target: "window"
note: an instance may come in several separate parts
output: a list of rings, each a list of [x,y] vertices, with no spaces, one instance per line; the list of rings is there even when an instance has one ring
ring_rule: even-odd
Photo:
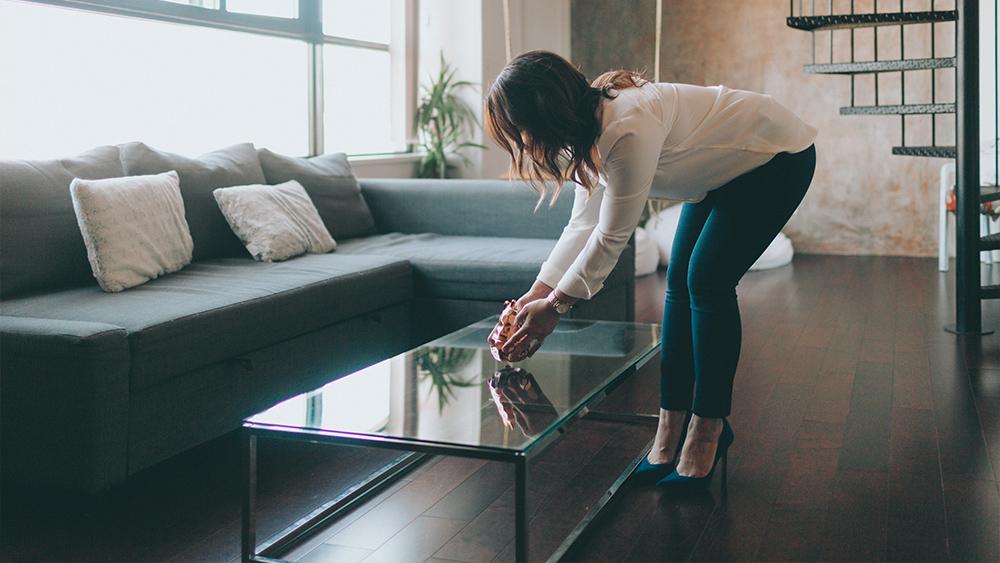
[[[409,17],[408,0],[237,0],[60,1],[58,6],[47,5],[47,0],[20,1],[0,0],[0,158],[42,158],[72,155],[99,145],[141,140],[164,150],[194,155],[244,140],[284,153],[298,155],[337,152],[360,154],[396,152],[408,150],[407,104],[413,105],[407,82],[404,17]]]
[[[323,50],[325,93],[324,115],[325,145],[333,150],[360,154],[367,153],[390,152],[400,147],[393,143],[390,53],[386,51],[331,45],[326,45]]]
[[[323,7],[323,31],[325,35],[388,44],[391,40],[392,4],[391,0],[367,0],[361,3],[356,0],[324,0]]]
[[[56,157],[79,153],[95,146],[141,140],[164,150],[194,155],[247,140],[288,154],[308,153],[307,48],[302,42],[253,34],[127,18],[3,0],[0,4],[0,78],[5,84],[0,95],[0,157],[35,158]]]
[[[392,49],[394,23],[400,18],[404,3],[397,0],[368,0],[362,3],[354,0],[324,0],[322,7],[322,25],[326,44],[322,52],[324,84],[324,141],[328,149],[356,154],[394,152],[406,149],[405,135],[408,124],[403,122],[405,101],[403,79],[394,69],[393,56],[401,56],[402,52]]]

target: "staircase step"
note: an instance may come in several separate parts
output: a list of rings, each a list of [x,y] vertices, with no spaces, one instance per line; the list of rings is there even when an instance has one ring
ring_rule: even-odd
[[[1000,299],[1000,285],[988,285],[986,286],[982,286],[980,292],[980,299]]]
[[[996,185],[990,184],[980,186],[980,202],[983,203],[1000,200],[1000,191]]]
[[[936,103],[934,104],[916,104],[894,105],[858,106],[850,106],[840,108],[840,115],[900,115],[923,114],[938,114],[955,113],[956,109],[956,103]]]
[[[957,158],[957,150],[955,146],[898,146],[892,148],[892,154],[896,155],[907,156],[942,158]]]
[[[980,238],[980,245],[979,243],[980,250],[995,250],[1000,249],[1000,232],[995,234],[988,235]]]
[[[786,22],[789,27],[802,30],[811,31],[908,24],[916,24],[955,21],[958,13],[954,10],[939,10],[937,11],[895,12],[829,15],[797,16],[787,18]]]
[[[852,62],[848,63],[830,63],[805,65],[804,72],[814,74],[841,74],[845,75],[883,72],[953,68],[957,65],[955,57],[940,58],[909,59],[897,60]]]

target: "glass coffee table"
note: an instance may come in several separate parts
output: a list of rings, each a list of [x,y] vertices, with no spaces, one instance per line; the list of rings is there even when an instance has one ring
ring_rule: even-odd
[[[526,508],[529,461],[559,437],[572,422],[583,418],[632,423],[655,423],[656,415],[608,413],[590,409],[655,354],[661,337],[658,324],[563,319],[534,356],[511,367],[492,358],[486,340],[498,317],[493,316],[389,359],[289,399],[245,420],[244,494],[241,551],[243,561],[277,561],[276,556],[392,484],[429,455],[449,455],[512,463],[514,471],[514,538],[516,560],[528,560],[528,517]],[[255,513],[257,481],[256,450],[260,438],[276,438],[335,445],[358,446],[399,450],[403,455],[259,545],[256,538]],[[549,558],[559,559],[606,505],[645,454],[637,451],[636,457]]]

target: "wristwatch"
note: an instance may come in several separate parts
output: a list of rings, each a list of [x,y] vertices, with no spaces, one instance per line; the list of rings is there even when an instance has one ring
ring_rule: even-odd
[[[554,291],[551,291],[546,298],[546,299],[553,307],[557,313],[557,314],[562,315],[568,313],[572,307],[572,304],[566,302],[559,299],[556,295]]]

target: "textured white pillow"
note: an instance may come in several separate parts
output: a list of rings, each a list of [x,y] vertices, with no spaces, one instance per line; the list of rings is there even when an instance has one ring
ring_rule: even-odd
[[[300,183],[293,180],[277,185],[250,185],[215,189],[213,194],[221,210],[234,232],[239,237],[255,260],[268,262],[284,260],[305,253],[326,253],[336,249],[336,243],[322,221],[315,206]]]
[[[93,273],[103,291],[116,292],[142,284],[161,275],[179,270],[192,261],[193,242],[185,218],[184,204],[180,193],[178,176],[175,170],[155,175],[122,177],[97,180],[74,179],[69,187],[77,219],[86,247]]]

